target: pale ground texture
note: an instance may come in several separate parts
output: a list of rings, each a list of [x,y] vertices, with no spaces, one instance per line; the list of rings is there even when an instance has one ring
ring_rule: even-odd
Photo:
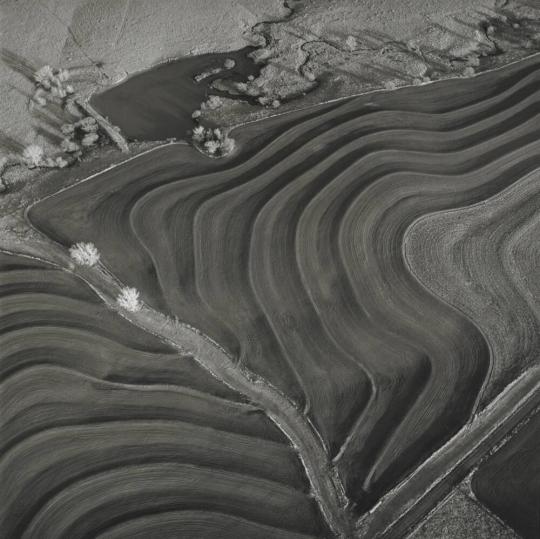
[[[504,525],[479,504],[458,489],[456,489],[436,508],[416,530],[409,535],[407,539],[467,539],[480,538],[517,539],[518,537],[512,530]]]
[[[33,90],[33,85],[27,77],[32,71],[46,64],[68,68],[83,68],[76,71],[74,76],[79,78],[77,89],[94,88],[114,84],[129,74],[146,69],[169,58],[215,51],[237,50],[251,43],[251,28],[260,21],[279,18],[288,12],[280,0],[161,0],[157,2],[146,0],[0,0],[0,29],[2,53],[5,62],[0,62],[0,121],[3,144],[0,154],[16,149],[17,145],[37,142],[46,145],[43,135],[33,129],[41,122],[28,112],[28,99]],[[19,60],[24,61],[30,69],[24,70],[12,65]],[[97,62],[103,63],[101,70],[92,65]]]
[[[506,0],[313,0],[284,2],[276,0],[162,0],[158,3],[147,0],[2,0],[1,5],[1,41],[3,61],[0,65],[0,156],[20,152],[23,146],[34,142],[52,149],[59,143],[58,133],[39,111],[28,111],[28,100],[33,90],[31,72],[45,64],[71,69],[77,91],[89,94],[117,83],[127,76],[172,58],[215,51],[235,50],[250,44],[260,46],[253,56],[263,68],[260,76],[240,91],[249,95],[252,103],[224,98],[217,109],[204,108],[203,117],[225,125],[232,125],[330,99],[382,88],[424,83],[449,76],[469,76],[480,70],[500,65],[540,50],[540,2]],[[262,106],[253,106],[253,100],[260,100]]]
[[[249,84],[247,91],[269,107],[261,110],[234,102],[206,114],[216,122],[229,123],[228,112],[232,109],[254,118],[272,114],[277,102],[281,111],[334,98],[385,88],[390,89],[403,85],[424,84],[437,79],[460,76],[471,76],[480,71],[500,66],[540,50],[540,3],[507,0],[371,0],[357,1],[331,0],[289,1],[291,12],[287,20],[257,25],[254,31],[264,37],[265,45],[253,55],[264,66],[260,76]],[[307,93],[301,100],[294,99]]]

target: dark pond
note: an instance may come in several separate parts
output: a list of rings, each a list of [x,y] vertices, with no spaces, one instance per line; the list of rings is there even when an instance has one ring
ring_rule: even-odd
[[[182,58],[156,67],[131,77],[118,85],[92,97],[91,103],[100,113],[109,118],[114,125],[119,126],[126,137],[131,140],[164,140],[170,138],[184,138],[194,125],[192,114],[209,95],[227,95],[209,87],[215,79],[226,79],[244,82],[249,75],[257,76],[260,69],[248,55],[255,47],[247,47],[238,51],[208,54]],[[225,60],[234,59],[235,65],[232,69],[225,69],[196,82],[195,77],[199,75],[224,66]]]

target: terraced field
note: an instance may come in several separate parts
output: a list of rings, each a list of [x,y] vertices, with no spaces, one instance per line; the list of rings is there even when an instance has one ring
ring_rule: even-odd
[[[21,256],[0,253],[0,396],[1,424],[0,475],[2,482],[0,528],[2,537],[27,539],[149,537],[240,537],[297,539],[327,535],[295,451],[281,433],[262,412],[206,373],[191,357],[182,356],[107,309],[91,289],[69,273]]]
[[[185,147],[169,146],[145,155],[36,204],[29,212],[29,220],[49,237],[67,246],[82,239],[96,243],[108,268],[126,284],[138,286],[147,304],[198,328],[221,344],[241,365],[265,378],[298,406],[320,434],[358,513],[365,510],[468,421],[475,410],[487,403],[522,366],[523,353],[500,358],[481,325],[418,280],[402,250],[411,225],[424,215],[478,203],[519,182],[540,166],[540,59],[535,57],[497,72],[470,79],[365,96],[250,125],[235,132],[243,151],[227,160],[209,162]],[[435,238],[426,249],[431,253],[443,239]]]

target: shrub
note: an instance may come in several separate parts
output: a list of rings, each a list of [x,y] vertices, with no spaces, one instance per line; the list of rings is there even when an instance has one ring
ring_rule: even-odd
[[[350,35],[345,39],[345,44],[348,50],[353,51],[357,49],[358,45],[357,41],[355,37],[351,35]]]
[[[66,123],[61,126],[61,132],[67,137],[61,141],[61,149],[66,153],[75,154],[74,157],[80,156],[81,152],[81,146],[86,147],[92,146],[98,142],[100,138],[99,132],[99,126],[96,120],[90,116],[86,116],[74,123]]]
[[[97,122],[94,117],[88,116],[83,118],[77,123],[77,126],[81,128],[80,129],[86,133],[93,133],[98,131],[98,126]]]
[[[33,75],[34,80],[37,86],[42,89],[50,92],[52,96],[64,98],[67,94],[72,94],[74,91],[72,85],[65,85],[64,83],[69,80],[70,76],[69,71],[65,69],[53,68],[49,65],[45,65],[36,71]]]
[[[68,161],[61,156],[57,156],[54,161],[55,161],[55,166],[59,168],[64,168],[69,165]]]
[[[87,147],[93,145],[98,141],[99,137],[100,136],[96,133],[88,133],[82,138],[81,143],[82,145]]]
[[[74,135],[75,131],[75,125],[70,123],[64,123],[60,128],[61,131],[65,136],[70,137]]]
[[[41,166],[43,162],[44,152],[42,147],[36,144],[32,144],[23,149],[22,158],[25,164],[30,168],[34,168],[38,166]]]
[[[47,167],[50,168],[64,168],[69,164],[68,161],[61,156],[58,156],[54,158],[50,157],[45,158],[41,166]]]
[[[78,242],[70,247],[69,252],[71,257],[77,264],[87,266],[93,266],[99,262],[100,255],[97,249],[93,243]]]
[[[36,71],[33,76],[34,79],[37,84],[47,89],[51,87],[51,82],[50,82],[54,75],[52,67],[47,64]]]
[[[61,149],[66,153],[74,153],[80,151],[80,146],[75,142],[71,140],[66,138],[61,141]]]
[[[195,147],[207,155],[214,157],[222,157],[228,155],[234,150],[235,144],[234,140],[218,128],[214,129],[204,127],[200,125],[193,129],[192,137]]]
[[[206,131],[204,127],[200,125],[199,125],[194,128],[192,133],[192,137],[194,141],[201,142],[205,140],[205,133]]]
[[[37,88],[31,99],[32,99],[32,102],[41,107],[45,106],[47,103],[46,95],[46,91],[43,88],[39,87],[41,88]]]
[[[117,298],[117,304],[122,308],[128,311],[132,312],[136,312],[140,310],[142,306],[139,300],[139,292],[137,289],[129,287],[123,287],[120,292]]]
[[[209,140],[205,142],[204,143],[204,147],[207,152],[211,155],[216,155],[220,148],[220,143],[216,140]]]

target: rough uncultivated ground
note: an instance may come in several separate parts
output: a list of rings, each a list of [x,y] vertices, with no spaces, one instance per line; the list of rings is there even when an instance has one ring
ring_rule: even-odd
[[[221,108],[207,108],[202,117],[230,125],[313,103],[381,88],[423,83],[446,76],[470,76],[476,71],[514,60],[540,49],[540,10],[533,7],[534,2],[490,0],[479,3],[473,0],[368,0],[360,2],[350,0],[272,1],[264,0],[160,0],[158,10],[151,1],[132,0],[4,0],[1,10],[2,62],[0,66],[0,120],[2,127],[0,155],[20,152],[24,145],[35,142],[51,148],[59,143],[59,119],[28,112],[28,100],[32,92],[31,73],[45,63],[72,69],[77,90],[87,94],[104,89],[121,81],[127,76],[172,58],[209,52],[235,50],[250,44],[259,45],[253,58],[264,65],[261,75],[242,90],[261,98],[262,106],[224,99]]]
[[[259,77],[248,84],[248,92],[259,97],[268,107],[262,110],[236,102],[228,103],[222,109],[207,111],[207,116],[223,123],[233,123],[236,117],[256,118],[274,113],[276,101],[283,104],[278,110],[285,110],[342,96],[405,85],[428,83],[433,80],[458,76],[471,76],[480,71],[502,65],[540,49],[540,3],[534,9],[531,2],[488,0],[480,3],[468,0],[369,0],[358,2],[336,0],[288,1],[291,11],[286,20],[260,24],[254,28],[254,33],[262,37],[265,43],[253,57],[264,65]]]
[[[32,142],[56,144],[55,134],[43,131],[43,121],[34,115],[29,114],[27,106],[33,87],[29,78],[34,70],[45,64],[73,69],[77,90],[91,91],[117,83],[129,74],[146,69],[169,58],[209,52],[235,50],[251,44],[251,28],[259,22],[283,17],[287,12],[280,0],[160,0],[158,10],[155,3],[143,0],[4,0],[0,4],[0,31],[3,62],[0,62],[0,121],[2,136],[0,154],[19,149],[21,145]]]
[[[408,539],[464,539],[489,537],[501,539],[517,539],[517,535],[501,523],[482,506],[460,491],[456,489],[439,505],[417,529],[409,535]]]

